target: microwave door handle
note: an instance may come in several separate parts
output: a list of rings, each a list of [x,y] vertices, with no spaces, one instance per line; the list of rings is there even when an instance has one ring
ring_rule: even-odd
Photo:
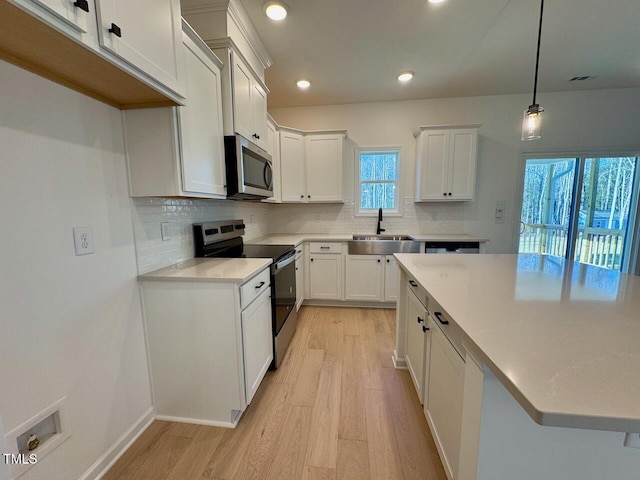
[[[263,174],[263,178],[267,187],[270,188],[272,187],[273,175],[272,167],[271,163],[267,160],[264,167]]]

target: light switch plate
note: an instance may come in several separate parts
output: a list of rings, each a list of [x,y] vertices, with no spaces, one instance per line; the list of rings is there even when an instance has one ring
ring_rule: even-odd
[[[161,222],[161,231],[162,241],[168,241],[171,239],[170,230],[170,223],[168,222]]]
[[[95,253],[95,243],[94,238],[93,227],[90,226],[86,227],[74,227],[73,229],[75,252],[76,256],[92,254]]]

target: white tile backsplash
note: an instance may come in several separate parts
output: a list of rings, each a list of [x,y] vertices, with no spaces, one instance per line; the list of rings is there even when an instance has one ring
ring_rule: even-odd
[[[133,198],[133,218],[138,268],[139,273],[145,273],[189,259],[194,257],[194,243],[192,229],[192,224],[197,222],[241,218],[246,222],[245,240],[249,240],[269,234],[271,230],[269,226],[271,206],[257,202],[239,202],[228,200],[167,199],[161,198]],[[161,222],[169,222],[170,240],[163,242],[161,234]]]
[[[247,225],[244,239],[248,241],[272,233],[334,233],[338,234],[365,233],[375,233],[377,217],[356,217],[354,198],[347,199],[344,204],[266,204],[258,202],[246,202],[186,199],[134,198],[133,203],[133,218],[138,266],[139,273],[145,273],[192,258],[194,254],[192,224],[197,222],[241,218]],[[404,198],[403,203],[403,215],[398,217],[385,216],[382,225],[387,233],[408,234],[445,233],[458,234],[463,232],[463,203],[414,203],[413,198]],[[161,222],[169,222],[170,240],[162,241]]]

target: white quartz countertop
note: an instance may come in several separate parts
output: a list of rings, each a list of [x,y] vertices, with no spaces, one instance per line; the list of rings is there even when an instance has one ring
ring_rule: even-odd
[[[271,264],[273,260],[264,258],[195,258],[174,265],[141,275],[137,278],[142,281],[152,280],[171,281],[194,281],[228,283],[243,283],[253,277]]]
[[[255,244],[278,245],[292,245],[297,246],[306,241],[322,241],[343,242],[352,240],[352,234],[324,234],[302,233],[300,234],[273,234],[253,240],[246,241],[246,243]]]
[[[292,245],[296,246],[306,241],[324,241],[343,242],[353,240],[353,234],[325,234],[301,233],[299,234],[273,234],[245,242],[253,244],[277,244]],[[420,241],[465,241],[488,242],[487,238],[478,237],[464,234],[408,234],[413,240]],[[404,233],[397,233],[397,235],[404,235]],[[391,236],[395,233],[387,233]],[[360,234],[356,231],[355,234]],[[361,234],[366,235],[366,233]]]
[[[396,254],[399,264],[417,280],[463,332],[464,340],[499,379],[536,422],[545,425],[616,431],[640,432],[640,277],[633,276],[550,257],[530,255],[434,255]]]
[[[410,235],[413,240],[419,241],[448,242],[446,241],[465,242],[487,242],[490,240],[485,237],[481,237],[465,234],[418,234],[414,235]]]

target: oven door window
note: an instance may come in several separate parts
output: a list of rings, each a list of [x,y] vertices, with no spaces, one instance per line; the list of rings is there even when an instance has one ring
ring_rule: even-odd
[[[272,188],[273,174],[271,165],[269,161],[257,155],[253,152],[245,147],[242,147],[242,155],[244,179],[244,185],[265,190],[271,190]]]

